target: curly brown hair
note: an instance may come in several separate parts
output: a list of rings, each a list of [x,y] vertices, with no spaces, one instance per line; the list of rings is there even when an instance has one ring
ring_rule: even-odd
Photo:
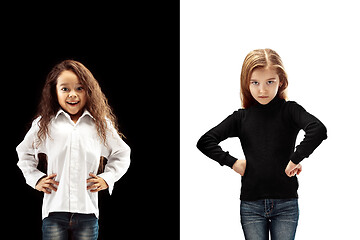
[[[117,119],[112,110],[105,95],[103,93],[97,81],[89,70],[80,62],[72,60],[65,60],[54,66],[47,76],[42,92],[41,98],[35,118],[41,117],[38,123],[40,129],[37,134],[38,138],[37,145],[41,144],[49,134],[49,129],[48,127],[51,120],[56,114],[60,108],[57,97],[56,90],[57,79],[62,72],[66,70],[72,71],[78,78],[80,82],[85,88],[87,100],[85,107],[90,113],[93,116],[98,134],[105,145],[106,139],[107,119],[111,122],[114,127],[121,137],[123,137],[118,128]]]

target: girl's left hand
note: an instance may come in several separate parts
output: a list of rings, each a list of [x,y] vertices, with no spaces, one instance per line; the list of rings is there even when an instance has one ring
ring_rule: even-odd
[[[290,160],[285,170],[285,174],[286,173],[288,177],[292,177],[296,175],[299,175],[301,173],[302,169],[302,168],[301,164],[296,164],[294,163]]]
[[[92,173],[88,174],[93,178],[88,179],[87,182],[88,183],[93,183],[86,187],[88,191],[90,188],[90,192],[97,192],[108,188],[108,184],[106,182],[103,178],[99,177]]]

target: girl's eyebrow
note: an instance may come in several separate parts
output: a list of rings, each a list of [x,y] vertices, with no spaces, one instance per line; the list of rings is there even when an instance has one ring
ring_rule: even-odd
[[[62,83],[58,86],[65,86],[69,85],[69,83]],[[85,84],[80,83],[76,83],[76,85],[77,85],[80,86],[78,85],[82,86]]]
[[[267,79],[264,81],[275,80],[277,79],[274,77]],[[250,79],[250,81],[259,81],[255,79],[254,79]]]

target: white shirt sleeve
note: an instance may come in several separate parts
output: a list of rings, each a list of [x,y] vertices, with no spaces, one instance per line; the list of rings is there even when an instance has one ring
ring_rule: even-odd
[[[104,172],[98,175],[105,180],[109,187],[109,193],[112,193],[115,182],[119,180],[127,171],[130,165],[130,147],[123,141],[110,122],[108,120],[108,128],[106,138],[106,143],[103,149],[103,154],[108,160],[107,164],[105,165]]]
[[[46,174],[42,172],[37,169],[38,161],[37,154],[37,150],[35,147],[35,140],[37,136],[37,133],[39,129],[38,125],[37,125],[39,118],[34,120],[30,129],[27,133],[24,139],[16,148],[19,160],[17,164],[21,170],[25,178],[27,184],[34,188],[35,188],[36,184],[40,178],[46,175]]]

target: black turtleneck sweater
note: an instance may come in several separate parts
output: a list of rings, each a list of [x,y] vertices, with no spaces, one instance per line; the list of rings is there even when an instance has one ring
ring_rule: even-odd
[[[300,163],[303,159],[308,157],[327,137],[327,131],[325,126],[317,118],[310,114],[296,102],[288,101],[275,97],[271,102],[266,105],[257,104],[245,109],[240,109],[229,116],[218,125],[203,135],[199,140],[197,144],[198,149],[207,156],[216,161],[221,165],[226,165],[232,167],[237,159],[226,152],[219,146],[220,142],[230,137],[239,137],[246,161],[246,169],[242,180],[241,195],[239,199],[249,201],[270,198],[282,199],[291,198],[297,198],[298,182],[296,176],[289,178],[284,171],[290,159],[295,164]],[[301,128],[305,131],[305,136],[302,142],[295,148],[295,144],[298,133]]]

